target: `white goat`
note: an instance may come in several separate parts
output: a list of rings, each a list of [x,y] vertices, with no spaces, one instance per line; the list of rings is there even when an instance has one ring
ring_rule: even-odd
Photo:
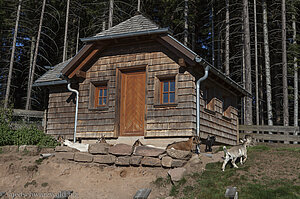
[[[81,152],[88,152],[89,144],[78,143],[74,143],[68,140],[64,140],[63,144],[71,148],[73,148],[79,150]]]
[[[232,164],[235,168],[239,168],[238,167],[235,163],[238,157],[239,159],[240,157],[240,162],[241,164],[245,163],[245,162],[247,158],[247,147],[251,144],[252,140],[252,137],[248,136],[244,141],[243,144],[236,146],[233,147],[227,150],[225,146],[224,145],[223,149],[225,153],[225,158],[222,167],[222,171],[226,170],[225,169],[226,164],[231,160]],[[244,160],[243,158],[244,156]]]

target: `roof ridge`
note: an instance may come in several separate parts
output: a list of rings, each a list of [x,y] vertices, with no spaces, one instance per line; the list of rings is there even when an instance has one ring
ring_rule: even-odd
[[[126,33],[139,32],[143,31],[159,29],[160,28],[159,25],[158,25],[150,19],[146,17],[142,14],[138,14],[116,25],[111,27],[108,29],[96,34],[94,37],[104,36],[111,35]]]

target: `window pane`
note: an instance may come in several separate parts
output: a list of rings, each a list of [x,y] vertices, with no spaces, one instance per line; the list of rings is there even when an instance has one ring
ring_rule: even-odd
[[[168,92],[169,90],[168,86],[169,88],[169,83],[170,82],[166,81],[164,82],[163,83],[163,92]]]
[[[168,93],[164,93],[163,96],[163,103],[168,103]]]
[[[102,98],[100,96],[99,101],[99,105],[100,105],[104,104],[102,102]]]
[[[107,89],[104,89],[104,95],[106,98],[107,94]]]
[[[175,102],[175,93],[170,93],[170,101],[168,102],[173,103]]]
[[[99,91],[99,97],[102,97],[103,95],[103,90],[101,88]]]
[[[105,96],[103,99],[103,105],[106,105],[107,98]]]
[[[175,82],[174,81],[170,81],[170,91],[173,92],[175,91]]]

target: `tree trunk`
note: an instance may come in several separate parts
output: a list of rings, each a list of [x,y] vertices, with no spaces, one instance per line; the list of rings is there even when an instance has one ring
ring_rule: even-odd
[[[33,36],[31,42],[30,57],[29,72],[28,76],[28,80],[27,91],[29,90],[29,85],[31,84],[29,84],[32,72],[33,65],[34,51],[35,53],[36,40],[35,36]],[[30,110],[30,107],[29,108]]]
[[[76,45],[76,55],[78,53],[79,47],[80,32],[80,19],[78,16],[78,25],[77,30]]]
[[[114,7],[113,9],[114,5],[114,0],[110,0],[109,9],[109,17],[108,28],[111,28],[113,24],[113,11]]]
[[[252,91],[252,87],[251,72],[251,57],[250,38],[249,18],[248,0],[243,0],[243,6],[244,34],[245,57],[245,88],[251,95]],[[246,116],[245,120],[245,124],[248,125],[252,125],[252,100],[251,96],[246,96],[245,109],[246,114],[244,115]]]
[[[258,53],[257,42],[257,24],[256,7],[256,0],[254,0],[254,28],[255,46],[255,86],[256,110],[256,125],[259,125],[259,99],[260,101],[259,94],[259,87],[258,72],[259,74],[258,67]]]
[[[215,37],[214,30],[214,3],[213,1],[215,0],[211,0],[211,32],[212,36],[211,34],[212,46],[212,66],[215,66],[215,52],[214,41],[215,43],[214,38]]]
[[[294,126],[298,127],[298,105],[299,101],[298,86],[298,71],[297,58],[295,54],[294,59]],[[296,23],[296,18],[294,13],[292,17],[293,23],[292,22],[293,32],[293,43],[296,47],[297,44],[297,40]]]
[[[273,125],[273,121],[272,104],[272,96],[271,85],[270,66],[269,47],[268,34],[268,30],[267,23],[268,25],[267,18],[267,7],[266,0],[263,0],[262,4],[263,10],[263,27],[264,43],[265,61],[266,79],[266,85],[267,103],[267,109],[268,125]]]
[[[230,57],[229,52],[229,39],[230,33],[229,26],[230,28],[229,24],[230,20],[229,15],[229,0],[226,0],[226,27],[225,44],[225,73],[228,77],[230,72],[229,55]]]
[[[37,61],[38,51],[40,39],[41,32],[43,19],[44,13],[45,8],[46,0],[43,0],[43,2],[41,14],[40,20],[38,33],[37,38],[36,44],[34,57],[32,67],[30,78],[28,81],[29,86],[28,87],[27,94],[26,105],[25,109],[28,110],[30,106],[31,102],[31,97],[32,87],[34,76],[36,63]]]
[[[140,11],[141,5],[141,0],[138,0],[138,4],[137,11],[138,13],[142,12]]]
[[[185,0],[184,15],[184,45],[187,46],[188,44],[188,0]]]
[[[287,59],[286,40],[286,10],[285,6],[286,6],[285,0],[282,0],[282,72],[283,90],[283,122],[284,126],[288,126],[289,124],[289,113],[288,98],[288,94],[287,75]]]
[[[67,0],[67,5],[66,16],[65,27],[64,42],[63,57],[63,63],[66,59],[67,55],[67,38],[68,30],[68,26],[69,12],[70,0]]]
[[[9,72],[7,82],[6,92],[4,104],[4,108],[7,108],[8,106],[10,91],[11,83],[13,68],[14,58],[15,54],[16,42],[18,31],[18,27],[20,15],[21,6],[22,2],[22,0],[19,0],[19,2],[17,12],[16,25],[15,23],[14,35],[12,49],[11,55],[9,68]]]

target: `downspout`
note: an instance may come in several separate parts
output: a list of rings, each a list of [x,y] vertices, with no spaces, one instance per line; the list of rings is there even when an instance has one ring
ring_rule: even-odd
[[[200,138],[200,83],[206,79],[207,79],[210,67],[207,63],[207,66],[205,68],[205,72],[204,76],[197,80],[196,85],[196,106],[197,110],[196,115],[197,119],[196,123],[197,127],[196,132],[197,137]],[[202,58],[197,56],[195,59],[196,62],[198,63],[205,62]],[[200,148],[198,143],[197,146],[196,153],[199,154],[200,152]]]
[[[75,115],[75,119],[74,134],[74,144],[76,141],[76,137],[77,121],[78,109],[79,93],[77,90],[71,88],[71,83],[68,83],[67,87],[69,91],[74,92],[76,95],[76,104]]]

